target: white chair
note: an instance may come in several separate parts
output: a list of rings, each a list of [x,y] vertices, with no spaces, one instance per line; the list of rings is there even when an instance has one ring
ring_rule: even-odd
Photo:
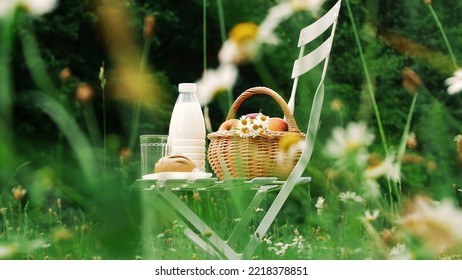
[[[269,208],[246,248],[243,255],[250,256],[254,251],[263,238],[285,202],[305,170],[312,156],[314,144],[318,128],[324,97],[324,82],[328,66],[330,54],[334,37],[341,4],[341,0],[339,0],[327,13],[315,22],[301,30],[299,37],[298,46],[300,50],[299,58],[294,63],[292,74],[294,80],[290,98],[288,104],[292,114],[294,113],[295,101],[299,77],[308,72],[324,60],[323,68],[320,80],[313,98],[303,153],[293,170],[276,197],[273,203]],[[317,38],[329,29],[331,28],[330,35],[320,46],[308,54],[304,54],[306,45]]]

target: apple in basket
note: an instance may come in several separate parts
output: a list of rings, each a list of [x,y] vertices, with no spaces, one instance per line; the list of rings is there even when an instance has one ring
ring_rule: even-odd
[[[235,128],[238,122],[238,120],[236,119],[229,119],[222,123],[218,129],[218,131],[229,130]]]

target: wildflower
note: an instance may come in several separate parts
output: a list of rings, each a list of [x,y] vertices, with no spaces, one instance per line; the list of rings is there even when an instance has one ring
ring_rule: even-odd
[[[284,255],[287,250],[291,245],[292,244],[287,244],[280,242],[278,242],[274,244],[274,247],[268,247],[268,251],[274,251],[276,255],[282,256],[283,255]]]
[[[462,69],[457,69],[453,74],[453,76],[445,80],[445,84],[448,85],[448,94],[453,95],[461,91],[462,91]]]
[[[81,225],[80,229],[82,233],[84,233],[88,232],[90,228],[88,224],[85,224]]]
[[[368,157],[367,152],[365,149],[371,144],[374,139],[374,135],[368,132],[365,123],[350,123],[346,129],[340,128],[341,127],[334,128],[332,138],[328,140],[326,147],[326,153],[333,158],[340,160],[343,160],[351,156],[353,156],[357,165],[364,165],[366,162]]]
[[[430,5],[432,2],[432,0],[423,0],[423,3],[426,5]]]
[[[402,70],[403,86],[407,91],[411,93],[415,93],[418,88],[422,85],[422,81],[420,78],[411,68],[406,67]]]
[[[241,116],[238,123],[236,127],[238,130],[240,137],[244,137],[245,138],[251,136],[252,124],[251,120],[249,117],[245,116]]]
[[[7,208],[6,207],[2,207],[1,209],[0,207],[0,214],[5,215],[6,215]]]
[[[290,16],[296,12],[301,11],[309,11],[316,16],[325,0],[289,0],[272,7],[265,18],[259,26],[258,41],[270,44],[279,44],[279,39],[274,32],[277,26],[279,26],[283,21],[287,20]]]
[[[316,210],[317,208],[317,213],[320,214],[322,213],[322,210],[324,206],[325,199],[322,197],[318,197],[317,201],[315,205]]]
[[[83,105],[88,103],[93,99],[94,95],[94,94],[93,90],[89,84],[85,83],[80,83],[77,88],[76,93],[76,98],[77,102]]]
[[[407,249],[406,245],[401,243],[399,244],[398,244],[390,250],[389,257],[390,259],[399,260],[407,260],[411,259],[411,256]]]
[[[24,10],[34,16],[41,16],[47,13],[52,11],[57,5],[57,0],[43,0],[39,1],[35,0],[4,0],[0,2],[0,18],[9,14],[13,12],[16,8],[20,8]]]
[[[320,10],[322,6],[325,1],[323,0],[291,0],[290,3],[291,4],[294,11],[308,11],[312,12],[313,15],[316,15]]]
[[[368,179],[366,178],[364,182],[365,190],[365,195],[370,198],[379,198],[381,193],[380,190],[380,184],[374,179]]]
[[[201,106],[203,106],[211,102],[212,99],[218,94],[225,91],[230,90],[233,86],[237,78],[238,71],[235,65],[231,64],[222,64],[215,70],[207,70],[204,74],[201,80],[197,81],[197,96]]]
[[[336,112],[340,112],[342,110],[343,106],[343,102],[339,99],[333,99],[330,103],[330,107],[332,111]]]
[[[417,197],[411,205],[409,213],[402,218],[400,223],[407,232],[420,239],[429,251],[437,254],[441,254],[451,247],[462,244],[462,211],[456,208],[452,202],[448,200],[442,201],[440,204],[436,205],[429,199],[422,197]]]
[[[388,155],[383,161],[373,165],[368,166],[364,173],[366,179],[372,179],[374,180],[379,178],[380,177],[384,176],[391,180],[395,182],[399,181],[400,177],[400,171],[399,167],[395,162],[395,156],[393,155]]]
[[[100,66],[99,76],[98,76],[100,81],[101,87],[104,91],[106,83],[105,72],[104,62],[103,61],[101,68]]]
[[[374,221],[378,218],[379,214],[379,210],[374,210],[372,214],[370,211],[371,210],[366,210],[364,215],[366,220],[370,222]]]
[[[16,250],[16,247],[12,245],[5,246],[1,245],[0,246],[0,259],[6,259],[11,257],[15,254]]]
[[[62,206],[61,202],[61,199],[57,199],[57,206],[60,210]]]
[[[155,17],[151,15],[149,15],[145,17],[144,21],[144,25],[143,34],[145,39],[152,38],[154,34],[155,21]]]
[[[256,41],[259,28],[255,23],[249,22],[246,22],[238,24],[231,29],[228,40],[226,40],[220,50],[218,55],[220,63],[225,64],[230,63],[235,64],[239,64],[251,60],[254,56],[256,52],[258,47],[257,40]]]
[[[438,167],[437,163],[435,161],[431,161],[431,160],[427,162],[426,166],[428,171],[431,172],[435,171]]]
[[[364,201],[362,197],[358,195],[354,192],[346,191],[348,192],[344,192],[340,193],[338,197],[341,201],[346,203],[351,202],[361,203]]]
[[[127,164],[130,160],[132,156],[132,152],[130,148],[127,147],[123,147],[120,151],[120,155],[119,157],[121,166],[122,165]]]
[[[59,74],[59,77],[61,81],[66,81],[72,76],[72,72],[70,68],[66,67],[67,68],[62,69]]]
[[[418,143],[416,138],[416,134],[413,132],[411,132],[408,136],[406,144],[408,148],[413,149],[415,149],[417,147]]]
[[[60,229],[55,230],[53,234],[53,239],[54,237],[55,241],[64,241],[69,240],[73,238],[73,233],[70,231],[64,228],[60,228]]]
[[[27,192],[25,188],[24,190],[24,187],[20,185],[16,186],[18,187],[12,189],[12,191],[13,195],[16,200],[21,201],[23,199]]]
[[[201,202],[201,197],[199,192],[194,192],[193,197],[194,200],[198,202]]]

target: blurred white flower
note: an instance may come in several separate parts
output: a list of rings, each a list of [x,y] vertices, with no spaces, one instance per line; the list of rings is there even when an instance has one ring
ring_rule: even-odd
[[[452,201],[446,200],[436,205],[434,202],[429,199],[424,197],[417,197],[414,201],[410,208],[412,210],[400,221],[399,221],[406,231],[418,238],[426,245],[426,249],[433,253],[440,254],[444,252],[448,249],[454,246],[462,245],[462,211],[453,205]]]
[[[288,19],[293,13],[293,9],[291,4],[287,1],[272,7],[269,11],[266,17],[262,22],[259,27],[258,34],[258,38],[259,42],[264,42],[270,44],[278,44],[280,39],[275,35],[274,31],[279,24],[284,21]]]
[[[216,94],[229,90],[233,87],[238,75],[238,71],[235,65],[231,64],[221,64],[217,69],[213,70],[207,70],[204,74],[201,80],[197,81],[197,93],[198,99],[201,105],[202,106],[206,105],[211,102],[211,101]]]
[[[340,160],[344,160],[348,158],[354,157],[357,165],[362,166],[366,164],[368,157],[367,147],[374,141],[374,135],[369,132],[368,131],[365,123],[359,122],[361,123],[349,123],[346,129],[339,127],[334,128],[332,138],[327,141],[326,148],[326,153],[331,157]]]
[[[52,11],[57,5],[58,1],[56,0],[0,0],[0,18],[5,16],[13,12],[17,8],[21,8],[25,10],[32,15],[36,16],[40,16]]]
[[[317,209],[317,213],[320,214],[322,213],[322,210],[324,206],[325,199],[322,197],[318,197],[315,207]]]
[[[250,22],[244,22],[238,24],[232,28],[227,39],[222,46],[219,52],[218,57],[221,64],[227,63],[238,64],[251,60],[255,55],[257,51],[259,44],[257,39],[258,33],[259,28],[257,24]]]
[[[411,258],[411,254],[409,253],[405,244],[400,243],[398,244],[390,250],[389,255],[388,255],[390,259],[395,260],[410,260]]]
[[[340,196],[338,196],[341,201],[346,203],[351,202],[361,203],[365,200],[360,196],[358,195],[354,192],[346,191],[348,192],[343,192],[338,195]]]
[[[374,198],[379,198],[381,194],[380,189],[380,184],[374,179],[366,179],[365,182],[365,193],[367,197]]]
[[[462,69],[457,69],[453,74],[453,76],[445,80],[445,84],[448,85],[448,90],[447,88],[448,94],[453,95],[461,91],[462,91]]]
[[[400,178],[400,168],[398,164],[395,162],[396,158],[393,154],[389,154],[383,161],[376,165],[370,166],[367,167],[364,173],[365,178],[375,180],[383,176],[384,176],[391,180],[395,182],[398,182]]]
[[[5,245],[0,245],[0,259],[7,259],[13,256],[16,252],[16,247],[14,245],[10,245],[4,246]]]
[[[278,44],[279,40],[274,31],[281,23],[289,18],[295,13],[299,11],[308,11],[316,16],[320,10],[324,0],[289,0],[272,7],[265,18],[259,26],[258,35],[258,43]]]
[[[377,210],[374,210],[372,214],[370,211],[371,210],[366,210],[364,215],[366,220],[371,222],[376,220],[378,218],[380,211],[376,209]]]
[[[319,11],[320,11],[323,4],[324,4],[325,0],[289,0],[290,4],[292,5],[292,9],[295,11],[307,11],[311,12],[314,16],[318,15]]]

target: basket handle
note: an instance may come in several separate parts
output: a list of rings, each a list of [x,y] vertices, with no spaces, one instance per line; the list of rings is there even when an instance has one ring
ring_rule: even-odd
[[[288,131],[293,132],[301,132],[292,114],[291,114],[287,104],[281,96],[273,90],[269,88],[265,87],[253,87],[248,89],[239,95],[232,105],[225,120],[231,119],[235,117],[236,113],[240,106],[245,100],[251,96],[259,94],[269,95],[271,97],[276,101],[281,108],[284,114],[284,116],[288,126]]]

